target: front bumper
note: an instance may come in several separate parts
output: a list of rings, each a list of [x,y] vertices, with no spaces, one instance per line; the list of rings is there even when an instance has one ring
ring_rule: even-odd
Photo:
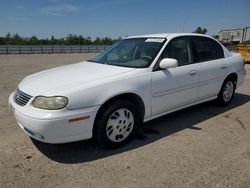
[[[44,110],[35,108],[30,104],[32,99],[24,106],[17,105],[14,99],[14,93],[12,93],[9,98],[9,104],[16,118],[17,122],[24,132],[34,139],[44,142],[49,143],[65,143],[89,139],[92,137],[92,131],[96,114],[100,106],[96,106],[88,108],[73,110],[69,110],[65,108],[60,110]],[[76,119],[84,116],[89,117],[82,120],[72,121],[68,120]]]

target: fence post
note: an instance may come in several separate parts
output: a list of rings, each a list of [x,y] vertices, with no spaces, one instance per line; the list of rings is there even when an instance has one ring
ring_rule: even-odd
[[[8,46],[6,46],[6,53],[9,54]]]

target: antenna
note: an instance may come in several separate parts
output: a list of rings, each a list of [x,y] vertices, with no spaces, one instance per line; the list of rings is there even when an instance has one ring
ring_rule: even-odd
[[[186,24],[186,18],[183,22],[182,32],[184,32]]]

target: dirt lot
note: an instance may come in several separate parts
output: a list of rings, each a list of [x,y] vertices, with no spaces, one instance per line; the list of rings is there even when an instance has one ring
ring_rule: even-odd
[[[0,55],[0,187],[130,187],[228,187],[250,187],[250,65],[245,65],[248,72],[244,85],[239,88],[232,104],[227,107],[218,107],[210,102],[193,107],[168,115],[145,124],[145,126],[132,142],[125,147],[115,150],[106,150],[98,148],[90,141],[85,141],[60,145],[41,144],[33,141],[21,131],[7,105],[8,96],[16,87],[20,80],[31,73],[65,64],[77,62],[83,59],[91,58],[94,54],[63,54],[59,55]]]

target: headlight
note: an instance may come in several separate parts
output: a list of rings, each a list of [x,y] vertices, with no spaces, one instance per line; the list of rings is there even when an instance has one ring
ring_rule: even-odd
[[[68,99],[67,98],[62,96],[47,97],[41,96],[36,97],[33,101],[32,104],[32,105],[37,108],[45,109],[50,110],[56,110],[64,108],[68,103]]]

